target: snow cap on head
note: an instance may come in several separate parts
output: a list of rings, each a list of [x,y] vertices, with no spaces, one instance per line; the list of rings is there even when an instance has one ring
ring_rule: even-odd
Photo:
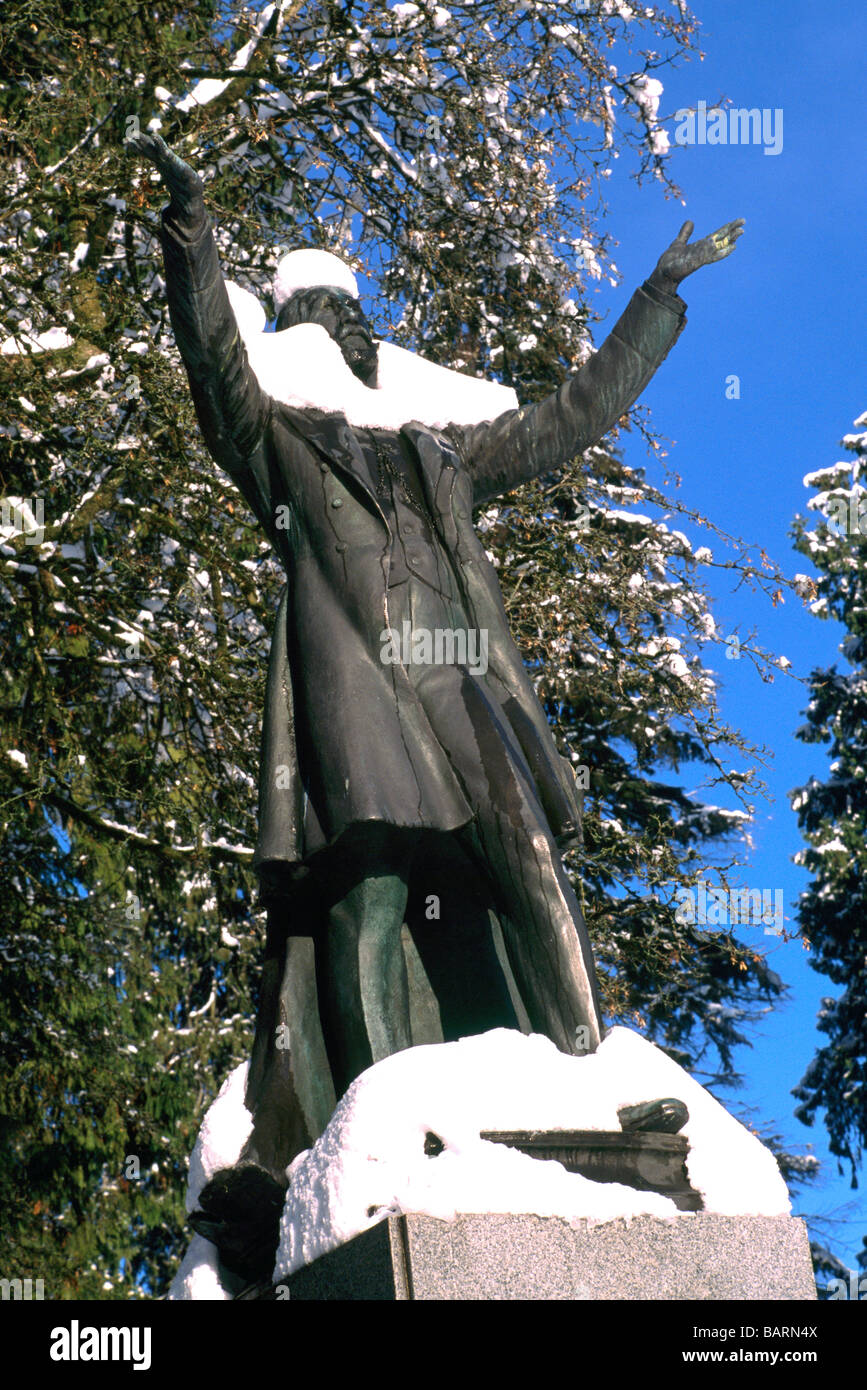
[[[332,287],[342,290],[357,299],[359,295],[355,274],[338,256],[325,251],[314,249],[304,249],[291,252],[284,256],[278,264],[273,285],[274,299],[278,312],[294,292],[307,288]]]

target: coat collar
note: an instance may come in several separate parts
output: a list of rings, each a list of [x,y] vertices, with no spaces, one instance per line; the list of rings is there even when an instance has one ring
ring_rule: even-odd
[[[391,528],[376,491],[377,478],[371,469],[370,453],[361,446],[358,428],[349,425],[345,416],[309,408],[302,410],[279,404],[278,409],[290,415],[293,428],[307,440],[328,462],[348,472],[366,493],[372,505],[390,533]],[[420,422],[409,422],[400,431],[411,447],[419,463],[422,484],[434,517],[442,504],[442,498],[437,496],[444,479],[444,447],[450,455],[451,450],[439,435]],[[377,434],[375,430],[363,432]]]
[[[310,408],[303,410],[277,403],[277,409],[291,418],[292,427],[330,464],[350,474],[366,493],[374,509],[390,534],[390,527],[376,492],[376,481],[371,472],[368,460],[354,430],[343,415],[325,412]]]

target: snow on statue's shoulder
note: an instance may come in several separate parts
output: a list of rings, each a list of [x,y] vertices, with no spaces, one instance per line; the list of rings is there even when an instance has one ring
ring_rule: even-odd
[[[378,388],[368,388],[351,372],[338,346],[320,325],[302,324],[273,333],[265,332],[266,314],[256,295],[227,280],[226,286],[251,367],[262,389],[276,400],[298,409],[312,408],[342,415],[356,427],[398,429],[412,420],[437,429],[449,424],[468,425],[489,421],[519,405],[512,389],[443,367],[389,342],[378,341]]]

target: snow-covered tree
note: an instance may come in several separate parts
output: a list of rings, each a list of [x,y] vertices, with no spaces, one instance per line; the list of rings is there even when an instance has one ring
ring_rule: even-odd
[[[845,668],[816,669],[812,674],[806,724],[796,732],[802,742],[827,745],[831,761],[827,779],[812,778],[792,795],[806,846],[795,858],[809,870],[812,880],[800,899],[799,922],[811,947],[810,964],[839,988],[837,995],[823,999],[817,1025],[828,1041],[819,1048],[794,1094],[800,1103],[796,1113],[807,1125],[823,1112],[832,1152],[848,1162],[854,1186],[867,1134],[867,481],[867,414],[863,414],[842,441],[849,457],[806,476],[804,485],[816,491],[807,504],[819,521],[813,530],[803,518],[796,523],[796,546],[819,571],[815,581],[804,575],[802,583],[812,591],[812,611],[820,618],[837,620],[847,631],[839,647]]]

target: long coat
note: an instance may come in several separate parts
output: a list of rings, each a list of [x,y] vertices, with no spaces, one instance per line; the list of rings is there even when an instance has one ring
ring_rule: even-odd
[[[379,501],[362,437],[343,416],[291,408],[263,393],[250,367],[221,275],[216,246],[206,218],[183,225],[164,212],[163,242],[171,319],[208,449],[244,494],[285,566],[288,581],[280,602],[271,646],[260,766],[258,842],[254,861],[261,875],[275,868],[289,873],[354,822],[377,820],[403,826],[453,829],[471,819],[454,772],[434,737],[404,668],[381,661],[382,633],[388,626],[390,523]],[[495,572],[472,525],[472,509],[565,462],[597,442],[634,403],[684,327],[684,302],[645,283],[636,293],[600,349],[550,397],[538,404],[506,412],[490,423],[437,430],[412,422],[401,431],[414,453],[429,509],[462,584],[469,625],[488,632],[488,665],[510,693],[507,716],[530,769],[553,835],[568,836],[581,818],[572,766],[559,753],[509,629]]]

